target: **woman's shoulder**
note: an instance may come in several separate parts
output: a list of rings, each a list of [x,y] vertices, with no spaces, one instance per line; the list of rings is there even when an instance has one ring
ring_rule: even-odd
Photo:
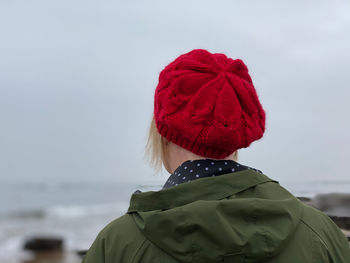
[[[133,219],[131,215],[125,214],[106,225],[100,232],[91,246],[86,255],[83,262],[85,263],[100,262],[105,262],[107,258],[119,259],[119,263],[123,261],[122,257],[131,258],[130,255],[132,255],[141,248],[146,240],[142,233],[135,224]]]
[[[107,246],[113,246],[118,243],[119,247],[122,243],[123,244],[134,247],[136,249],[141,245],[145,238],[141,231],[136,225],[134,220],[130,214],[124,214],[124,215],[114,220],[108,224],[102,229],[97,238],[105,240]]]
[[[100,237],[105,238],[113,238],[117,237],[126,238],[130,236],[131,235],[136,236],[141,234],[140,230],[137,227],[131,215],[129,214],[124,214],[124,215],[116,219],[115,219],[109,223],[103,228],[99,234]]]

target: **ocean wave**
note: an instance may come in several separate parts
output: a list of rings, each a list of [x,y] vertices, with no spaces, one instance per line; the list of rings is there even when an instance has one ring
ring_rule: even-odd
[[[32,253],[28,252],[30,251],[25,251],[21,249],[22,244],[22,240],[23,241],[21,236],[17,236],[10,238],[0,243],[0,262],[28,262],[26,261],[32,258]]]
[[[58,205],[51,207],[46,210],[46,214],[48,217],[71,218],[91,216],[97,216],[109,214],[119,212],[126,212],[129,204],[122,202],[120,203],[111,203],[107,204],[89,205],[85,206],[77,205],[72,205],[66,206]]]
[[[0,219],[45,219],[45,218],[49,219],[53,218],[66,219],[82,217],[91,216],[102,216],[107,214],[116,213],[122,213],[127,211],[128,204],[124,202],[118,203],[109,203],[89,205],[54,205],[50,207],[41,209],[26,210],[18,211],[14,211],[7,213],[0,214]]]

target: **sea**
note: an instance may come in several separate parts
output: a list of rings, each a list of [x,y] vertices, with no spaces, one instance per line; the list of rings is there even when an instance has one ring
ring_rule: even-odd
[[[88,249],[98,234],[107,224],[125,213],[128,207],[130,197],[135,190],[146,191],[159,191],[162,186],[162,182],[156,182],[140,184],[130,183],[89,183],[85,182],[67,183],[48,183],[31,182],[27,183],[0,183],[0,262],[6,262],[10,259],[19,261],[29,256],[23,249],[24,242],[32,237],[58,237],[64,240],[65,249],[72,251]],[[350,193],[350,181],[334,181],[300,182],[292,181],[279,183],[296,196],[313,197],[318,194],[335,192]]]

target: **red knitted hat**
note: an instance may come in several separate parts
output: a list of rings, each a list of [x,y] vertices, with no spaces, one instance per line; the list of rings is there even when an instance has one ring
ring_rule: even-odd
[[[170,141],[198,155],[218,159],[223,159],[238,149],[248,147],[252,142],[261,138],[265,129],[265,113],[261,105],[246,66],[241,59],[232,59],[223,54],[217,53],[213,54],[204,49],[196,49],[178,57],[161,71],[159,77],[159,82],[156,88],[154,98],[154,116],[157,129],[160,134]]]

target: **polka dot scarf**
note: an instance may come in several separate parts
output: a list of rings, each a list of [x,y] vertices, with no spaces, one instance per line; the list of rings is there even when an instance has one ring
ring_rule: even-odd
[[[176,186],[182,183],[187,182],[201,178],[218,176],[224,174],[246,170],[251,169],[256,171],[262,173],[261,171],[238,163],[232,160],[216,160],[206,158],[208,159],[192,160],[188,160],[182,163],[170,176],[163,187],[165,189],[171,187]]]

